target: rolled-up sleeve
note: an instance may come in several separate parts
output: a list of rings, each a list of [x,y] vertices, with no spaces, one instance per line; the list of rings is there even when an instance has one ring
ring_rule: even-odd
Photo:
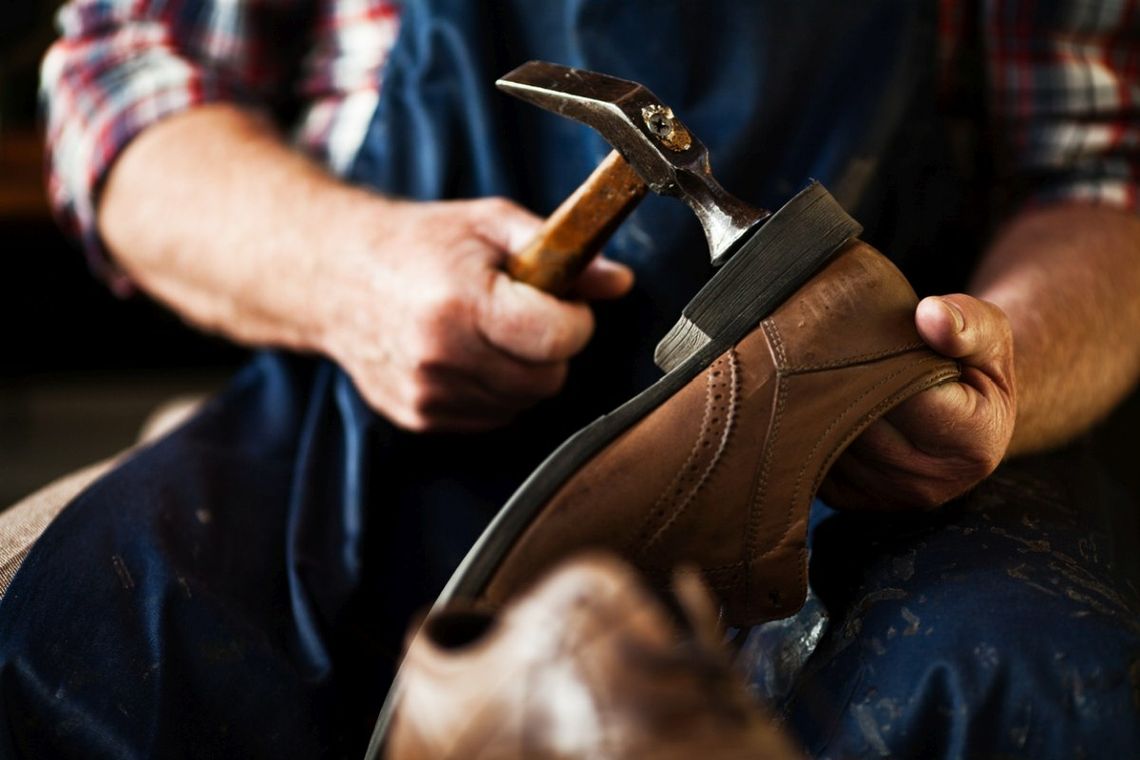
[[[992,110],[1001,136],[1001,157],[1016,180],[1021,201],[1031,204],[1065,201],[1092,202],[1140,212],[1137,188],[1140,172],[1140,5],[1136,0],[1045,2],[1041,0],[988,0],[985,25]]]
[[[41,92],[47,123],[48,189],[52,205],[64,226],[81,239],[93,269],[113,286],[126,288],[125,279],[105,254],[95,227],[95,199],[107,171],[127,143],[147,126],[199,104],[223,100],[272,108],[280,100],[282,85],[304,36],[309,10],[304,0],[253,0],[71,0],[57,14],[61,38],[49,49],[41,69]]]

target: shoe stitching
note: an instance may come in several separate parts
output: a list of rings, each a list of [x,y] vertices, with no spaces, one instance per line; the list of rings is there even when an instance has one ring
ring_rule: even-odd
[[[960,374],[955,367],[924,378],[917,386],[913,382],[880,402],[865,415],[863,419],[874,418],[907,397]],[[710,580],[709,586],[716,592],[730,591],[743,586],[750,594],[752,577],[751,568],[753,563],[749,554],[749,561],[703,569],[706,574],[720,574],[737,570],[746,565],[748,570],[744,577],[731,582],[717,582]],[[861,432],[857,424],[845,438],[833,447],[817,472],[812,489],[812,494],[817,491],[830,462],[839,451]],[[925,356],[901,369],[868,390],[860,399],[884,383],[909,370],[940,361],[941,357]],[[797,560],[796,578],[798,589],[805,589],[807,584],[806,548],[801,548],[796,552]],[[759,556],[756,561],[762,561],[772,556],[788,533],[791,526],[790,515],[799,499],[797,482],[797,489],[791,503],[793,509],[789,509],[787,525],[783,533],[774,546]],[[820,437],[812,451],[817,450],[835,425],[831,425]],[[845,416],[858,401],[857,399],[841,416]],[[806,464],[797,480],[799,482]],[[810,461],[810,456],[804,461]]]
[[[712,372],[719,359],[710,367],[710,371],[706,376],[706,401],[698,434],[686,459],[672,480],[663,488],[654,501],[653,507],[643,520],[640,528],[635,534],[630,551],[633,556],[644,553],[643,544],[649,540],[649,534],[653,532],[653,524],[659,521],[655,518],[664,516],[664,505],[669,499],[670,494],[680,495],[683,490],[678,486],[700,452],[702,442],[706,439],[711,417],[712,406],[711,402],[713,377]]]
[[[768,553],[778,546],[787,535],[791,526],[791,515],[799,501],[799,496],[804,474],[813,458],[823,444],[827,437],[856,407],[862,400],[910,369],[915,365],[909,364],[885,376],[868,388],[848,403],[847,407],[837,415],[818,437],[812,448],[803,459],[803,463],[798,471],[783,530],[774,540],[773,546],[764,553]]]
[[[909,397],[943,382],[960,376],[960,371],[955,363],[955,366],[921,378],[921,382],[913,382],[879,403],[864,416],[864,420],[876,418],[889,409]],[[829,464],[836,454],[861,433],[860,426],[856,426],[838,443],[829,451],[828,456],[824,461],[825,465]],[[812,493],[817,492],[829,466],[822,466],[819,470],[813,483]],[[929,364],[942,361],[942,357],[930,356],[915,362],[910,366],[915,368],[923,364]]]
[[[728,378],[726,392],[719,392],[725,381],[717,381],[723,370],[717,369],[708,373],[705,411],[701,432],[685,465],[663,495],[664,499],[676,498],[682,494],[681,484],[684,480],[684,473],[695,466],[700,450],[710,445],[713,436],[712,431],[720,427],[717,446],[709,462],[685,496],[642,545],[641,553],[648,551],[695,501],[722,462],[732,434],[735,430],[739,409],[739,361],[735,348],[731,348],[725,353]],[[728,395],[723,406],[719,404],[723,395]],[[656,509],[649,518],[658,513]]]
[[[771,547],[761,554],[762,558],[772,553],[788,534],[791,526],[791,515],[799,501],[804,474],[813,458],[828,436],[855,408],[859,402],[899,376],[922,365],[942,361],[941,357],[933,356],[925,356],[910,363],[881,379],[854,399],[848,405],[819,436],[809,453],[804,457],[803,464],[797,474],[796,483],[788,511],[788,518],[780,535],[775,539]],[[876,405],[865,417],[877,411],[898,394],[892,394],[892,396]],[[816,489],[823,478],[820,474],[814,482]],[[852,440],[856,435],[848,434],[846,441]],[[830,452],[833,456],[835,449]],[[858,429],[858,424],[853,429]]]
[[[702,567],[702,572],[727,572],[732,570],[739,569],[746,564],[741,560],[729,564],[710,567]]]
[[[760,503],[770,474],[771,459],[787,400],[787,377],[825,369],[831,369],[894,357],[926,347],[924,343],[918,342],[887,350],[852,357],[832,363],[800,366],[791,369],[787,365],[786,349],[779,330],[773,322],[766,320],[760,324],[776,355],[777,363],[777,397],[771,430],[765,445],[765,456],[750,512],[745,558],[737,562],[719,566],[702,568],[705,574],[724,574],[751,568],[755,563],[772,556],[790,530],[792,513],[797,502],[807,464],[829,434],[852,410],[865,397],[900,375],[919,366],[939,361],[941,357],[925,356],[881,380],[858,397],[833,421],[819,438],[798,474],[791,506],[787,512],[784,529],[774,545],[757,557],[756,550],[759,539],[754,528]],[[911,384],[877,404],[864,418],[878,416],[882,410],[898,403],[901,399],[958,375],[957,370],[948,370],[928,378],[918,389]],[[710,587],[716,590],[728,590],[751,586],[751,572],[746,572],[744,576],[733,581],[710,581]],[[842,441],[832,448],[825,463],[859,433],[857,425]],[[806,588],[806,564],[801,561],[797,563],[798,588]],[[828,467],[819,468],[813,484],[813,493],[817,490]],[[806,549],[800,549],[796,555],[802,559]]]
[[[710,583],[711,587],[718,591],[727,591],[741,586],[745,587],[746,605],[749,604],[748,599],[752,593],[752,576],[751,567],[769,557],[773,555],[791,530],[791,516],[794,509],[799,500],[799,491],[803,475],[807,468],[806,463],[797,475],[796,488],[790,503],[792,507],[785,512],[785,523],[780,538],[776,540],[775,544],[757,557],[755,555],[755,549],[749,548],[747,566],[748,570],[742,579],[731,583]],[[877,417],[882,411],[892,406],[908,394],[916,393],[956,375],[956,370],[948,370],[931,377],[926,377],[925,382],[915,389],[914,384],[909,384],[900,391],[881,401],[865,415],[864,419]],[[861,400],[880,386],[908,370],[942,360],[938,357],[922,357],[919,361],[913,362],[885,378],[862,394],[836,419],[820,437],[812,450],[812,455],[805,457],[805,463],[811,460],[814,453],[841,419]],[[854,439],[860,426],[856,425],[847,436],[833,447],[824,461],[824,465],[817,471],[812,490],[813,494],[818,490],[823,479],[823,474],[829,470],[828,465],[838,450]],[[807,587],[807,562],[797,562],[796,571],[797,589],[803,589]],[[779,341],[779,332],[773,324],[771,334],[765,329],[765,333]],[[755,531],[749,530],[749,537],[750,541],[759,539],[755,535]],[[775,435],[769,436],[768,443],[769,448],[774,441]],[[731,570],[726,565],[713,570]],[[767,475],[766,471],[762,484],[767,485]],[[777,351],[777,356],[781,355],[782,343]],[[756,492],[756,499],[760,497],[760,491]],[[772,604],[774,608],[780,604]],[[796,554],[803,554],[802,550]]]
[[[786,371],[788,375],[805,374],[820,371],[842,368],[875,361],[895,356],[926,347],[925,343],[920,340],[896,347],[876,352],[851,356],[829,362],[788,367]]]
[[[666,505],[670,499],[670,493],[675,498],[683,493],[682,483],[686,472],[693,467],[702,447],[702,442],[706,440],[712,414],[713,387],[715,368],[720,362],[719,358],[710,367],[705,376],[706,382],[705,404],[701,423],[698,434],[686,459],[673,478],[657,496],[650,511],[643,520],[633,540],[633,545],[628,547],[633,557],[645,553],[645,544],[655,532],[654,525],[664,521]]]
[[[765,442],[764,458],[757,483],[754,488],[747,522],[744,564],[747,570],[745,574],[745,585],[749,581],[758,543],[758,525],[760,508],[767,486],[775,444],[779,436],[781,421],[787,401],[787,378],[784,373],[787,362],[785,347],[779,330],[771,319],[762,321],[761,326],[775,354],[777,383],[774,408],[769,434]]]
[[[673,511],[653,534],[645,548],[647,549],[660,539],[663,535],[693,503],[704,489],[722,462],[733,432],[736,430],[736,417],[739,413],[740,405],[740,365],[735,349],[731,349],[725,354],[728,374],[727,399],[722,407],[718,403],[725,393],[716,393],[720,385],[715,383],[715,378],[720,376],[720,369],[711,371],[706,399],[706,416],[710,413],[718,415],[711,420],[710,430],[715,430],[715,425],[720,425],[717,447],[701,475],[683,501],[675,507]],[[698,443],[701,448],[709,446],[709,438]]]

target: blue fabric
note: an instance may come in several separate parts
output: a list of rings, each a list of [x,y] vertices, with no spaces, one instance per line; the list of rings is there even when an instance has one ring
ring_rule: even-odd
[[[343,371],[326,362],[265,352],[185,427],[135,455],[72,502],[38,542],[0,605],[0,755],[14,757],[341,757],[362,753],[411,618],[431,600],[490,517],[535,465],[569,433],[657,378],[650,359],[653,344],[709,274],[703,240],[692,216],[671,199],[649,198],[617,234],[608,251],[638,269],[638,287],[628,299],[598,309],[598,333],[559,399],[535,409],[506,430],[479,436],[411,436],[369,412]],[[644,81],[709,145],[718,178],[744,199],[773,208],[813,176],[831,186],[851,208],[867,208],[896,177],[873,172],[888,143],[932,111],[933,10],[907,0],[852,3],[629,0],[409,1],[375,118],[351,177],[356,181],[417,199],[503,194],[548,213],[609,150],[590,130],[496,94],[493,79],[528,58],[544,58]],[[808,746],[877,753],[879,744],[856,745],[866,722],[856,707],[907,711],[891,734],[967,736],[949,747],[949,757],[991,746],[965,730],[980,710],[991,711],[996,725],[1015,727],[1020,703],[964,701],[966,712],[912,709],[903,697],[915,682],[954,681],[977,657],[940,634],[962,618],[960,607],[944,602],[938,566],[916,550],[911,594],[925,594],[921,636],[898,635],[912,650],[892,663],[869,698],[861,645],[819,661],[788,708]],[[1054,693],[1036,686],[1067,671],[1016,643],[997,606],[978,622],[1001,657],[1027,657],[1012,671],[1044,701]],[[869,542],[828,549],[823,522],[816,533],[813,573],[874,580],[875,567],[895,565]],[[1093,624],[1081,619],[1084,650],[1065,638],[1066,657],[1103,660],[1099,677],[1127,683],[1124,653],[1136,636]],[[824,645],[855,611],[865,632],[875,627],[858,602],[821,582],[820,598],[834,621]],[[1096,754],[1100,726],[1080,710],[1058,717]],[[943,551],[964,563],[985,533],[977,529]],[[1057,529],[1056,546],[1089,540],[1080,522]],[[1048,616],[1058,597],[1041,595],[1041,618],[1070,621],[1068,605]],[[927,644],[939,644],[942,666],[923,676]],[[1069,634],[1034,617],[1034,631],[1052,640]],[[1022,545],[994,543],[995,556],[1017,559]],[[1034,716],[1056,716],[1044,704],[1031,707]],[[891,238],[889,226],[875,225],[870,233]],[[974,573],[961,582],[967,587],[987,580]],[[889,617],[886,603],[868,609]]]
[[[792,619],[752,629],[743,644],[740,665],[750,672],[754,688],[783,708],[790,726],[813,756],[822,758],[961,757],[1140,757],[1140,554],[1136,552],[1140,527],[1136,505],[1110,481],[1082,444],[1062,452],[1006,464],[968,496],[933,514],[882,517],[838,513],[817,502],[812,514],[810,580],[816,598]]]

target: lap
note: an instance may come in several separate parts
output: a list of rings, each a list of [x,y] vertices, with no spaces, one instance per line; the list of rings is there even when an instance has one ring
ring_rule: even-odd
[[[199,756],[342,757],[363,753],[413,616],[429,604],[494,511],[543,453],[524,430],[469,439],[404,435],[370,412],[345,375],[328,363],[264,353],[181,429],[132,453],[68,504],[32,547],[0,604],[0,756],[107,757]]]
[[[0,723],[0,756],[111,757],[181,756],[191,747],[198,756],[324,756],[340,754],[345,742],[360,743],[368,728],[356,714],[378,710],[379,696],[355,709],[337,702],[341,691],[358,697],[359,678],[331,666],[332,658],[355,658],[361,680],[375,672],[379,656],[341,634],[344,608],[353,602],[355,569],[320,549],[333,532],[342,538],[345,519],[335,509],[344,491],[330,469],[348,428],[347,413],[336,414],[336,384],[311,371],[268,356],[250,366],[225,392],[175,434],[136,450],[70,502],[32,547],[0,604],[0,679],[5,720]]]
[[[829,620],[815,650],[793,681],[785,705],[790,724],[814,755],[842,757],[920,756],[959,757],[983,753],[1030,757],[1133,756],[1140,750],[1137,684],[1140,680],[1140,629],[1136,561],[1140,542],[1134,506],[1113,489],[1080,449],[1006,466],[966,498],[930,516],[877,518],[820,511],[812,536],[812,585]],[[771,632],[766,641],[778,651],[789,643]],[[802,636],[810,626],[781,626]]]

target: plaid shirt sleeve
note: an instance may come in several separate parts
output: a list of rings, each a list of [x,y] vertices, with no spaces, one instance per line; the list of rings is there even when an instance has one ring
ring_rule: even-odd
[[[323,158],[345,160],[360,111],[377,97],[382,67],[399,21],[392,0],[71,0],[58,13],[61,37],[48,51],[42,67],[42,90],[47,118],[48,188],[52,204],[65,226],[82,240],[93,269],[119,291],[129,291],[129,283],[106,256],[95,228],[95,196],[114,159],[136,134],[165,117],[208,102],[229,101],[274,111],[290,103],[302,103],[301,144]]]
[[[1047,2],[1043,0],[986,0],[984,27],[992,110],[1008,164],[1029,204],[1072,200],[1104,204],[1139,212],[1137,187],[1140,162],[1140,0],[1070,0],[1066,2]]]

